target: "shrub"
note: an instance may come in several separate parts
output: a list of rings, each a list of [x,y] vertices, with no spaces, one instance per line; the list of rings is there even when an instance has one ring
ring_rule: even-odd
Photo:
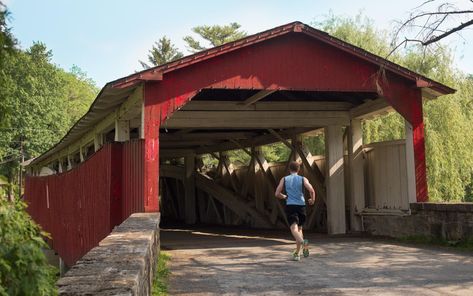
[[[21,201],[16,201],[10,202],[3,198],[0,198],[0,295],[36,295],[40,296],[45,295],[57,295],[55,285],[57,270],[48,264],[42,249],[48,247],[44,240],[48,235],[37,225],[25,211],[26,204]]]

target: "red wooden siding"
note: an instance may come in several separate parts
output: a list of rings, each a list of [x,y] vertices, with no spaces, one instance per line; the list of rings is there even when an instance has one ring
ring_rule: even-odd
[[[122,190],[123,194],[122,199],[122,220],[124,220],[133,213],[144,211],[144,181],[144,140],[133,140],[123,144],[122,149]]]
[[[162,81],[156,82],[146,82],[144,94],[145,100],[145,147],[146,155],[145,172],[150,176],[146,178],[146,201],[157,201],[157,175],[159,163],[158,152],[159,138],[158,127],[176,110],[190,100],[200,90],[206,88],[233,89],[264,89],[326,91],[359,91],[376,92],[385,97],[392,106],[408,121],[413,125],[416,172],[417,201],[427,201],[427,192],[421,92],[416,86],[416,82],[392,73],[388,71],[385,77],[379,73],[380,66],[313,38],[296,33],[288,34],[199,62],[180,69],[164,73]],[[157,210],[157,206],[151,208]]]
[[[144,146],[142,140],[122,144],[116,143],[106,145],[85,162],[72,170],[61,174],[42,177],[27,177],[25,187],[25,197],[28,204],[28,211],[35,221],[52,236],[51,246],[57,252],[67,265],[71,266],[86,253],[100,242],[104,237],[110,233],[114,226],[118,225],[132,213],[143,211],[143,167],[142,163]]]

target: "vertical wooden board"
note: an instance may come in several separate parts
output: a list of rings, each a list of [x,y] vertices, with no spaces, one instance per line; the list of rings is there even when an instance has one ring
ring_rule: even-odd
[[[376,206],[375,201],[375,182],[376,176],[374,168],[375,161],[374,152],[370,151],[366,153],[368,161],[367,164],[368,174],[367,172],[368,177],[367,180],[369,191],[368,189],[369,194],[368,201],[369,199],[369,204],[367,205],[372,208]]]
[[[256,207],[259,211],[263,211],[264,209],[264,196],[263,187],[265,183],[264,182],[264,178],[263,174],[259,169],[255,174],[255,176],[254,181],[255,179],[254,194],[256,203]]]
[[[184,182],[185,208],[185,222],[188,224],[196,224],[196,197],[195,192],[196,188],[195,179],[195,155],[189,155],[185,157],[185,173]]]
[[[407,189],[407,178],[406,169],[407,171],[406,162],[406,150],[404,145],[400,146],[399,147],[399,151],[400,167],[399,166],[400,173],[400,181],[399,179],[401,198],[401,209],[404,210],[408,210],[409,208],[409,199]]]
[[[344,183],[343,160],[343,141],[342,126],[329,126],[325,128],[326,146],[326,157],[327,161],[326,174],[327,200],[328,228],[328,234],[341,234],[346,232],[346,217],[345,200]]]
[[[159,128],[162,122],[167,116],[167,104],[162,109],[160,104],[155,101],[162,101],[156,91],[156,89],[150,85],[146,84],[144,88],[144,131],[145,135],[144,144],[144,162],[143,166],[144,176],[143,180],[144,182],[144,208],[146,212],[159,212],[159,146]]]

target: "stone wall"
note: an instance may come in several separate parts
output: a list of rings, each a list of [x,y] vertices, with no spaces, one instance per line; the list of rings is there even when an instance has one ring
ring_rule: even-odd
[[[131,216],[113,230],[113,232],[100,242],[98,246],[94,248],[83,257],[58,281],[59,295],[121,295],[125,296],[132,295],[150,295],[157,260],[159,253],[159,225],[160,217],[158,213],[136,213]]]
[[[411,215],[404,216],[382,215],[371,215],[363,216],[363,223],[365,231],[371,234],[398,238],[410,236],[421,236],[430,237],[452,241],[464,240],[473,238],[473,203],[459,203],[455,204],[441,203],[413,203],[411,206]]]

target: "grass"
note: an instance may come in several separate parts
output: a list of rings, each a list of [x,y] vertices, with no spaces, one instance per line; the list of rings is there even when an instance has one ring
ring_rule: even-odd
[[[450,247],[461,250],[468,251],[473,251],[473,237],[466,240],[456,241],[450,241],[443,239],[425,236],[405,236],[407,237],[398,238],[397,240],[404,243],[410,243],[428,245],[434,245],[439,246]]]
[[[158,263],[157,270],[153,282],[152,292],[152,296],[163,296],[168,295],[168,279],[171,272],[170,271],[167,262],[171,260],[171,256],[165,252],[161,251],[158,258]]]

